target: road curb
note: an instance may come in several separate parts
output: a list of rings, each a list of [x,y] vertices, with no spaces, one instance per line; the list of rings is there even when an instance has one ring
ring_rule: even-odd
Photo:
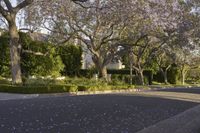
[[[200,133],[200,105],[199,105],[195,107],[175,116],[157,123],[158,124],[153,125],[142,130],[136,133]]]

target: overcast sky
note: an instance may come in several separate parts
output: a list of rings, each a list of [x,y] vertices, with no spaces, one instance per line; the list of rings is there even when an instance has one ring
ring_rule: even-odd
[[[15,6],[16,6],[16,0],[10,0],[12,5]]]

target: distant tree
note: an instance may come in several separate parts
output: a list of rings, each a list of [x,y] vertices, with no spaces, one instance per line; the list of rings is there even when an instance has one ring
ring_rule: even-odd
[[[165,85],[166,84],[168,84],[168,72],[172,65],[175,61],[175,54],[173,50],[171,49],[169,44],[168,45],[166,44],[164,45],[163,46],[158,49],[160,50],[155,51],[153,54],[152,59],[158,67],[160,69],[158,69],[161,73],[163,77]],[[168,44],[169,42],[169,41],[167,42]]]
[[[176,55],[176,59],[175,60],[180,72],[181,83],[184,85],[185,84],[185,80],[189,70],[193,69],[198,68],[199,62],[199,60],[200,56],[196,55],[188,49],[187,50],[185,49],[186,50],[179,49],[181,50],[176,50],[175,55]]]

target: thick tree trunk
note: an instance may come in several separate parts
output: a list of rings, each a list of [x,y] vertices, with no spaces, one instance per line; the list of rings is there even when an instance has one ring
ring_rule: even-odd
[[[99,78],[104,79],[107,81],[107,70],[106,65],[102,65],[105,64],[103,62],[99,57],[95,56],[92,58],[96,68],[98,69],[98,74]]]
[[[104,67],[99,68],[99,78],[103,78],[103,79],[107,80],[107,70],[106,66],[102,66]]]
[[[11,68],[12,80],[13,84],[21,84],[22,82],[21,72],[20,61],[20,55],[21,47],[19,43],[19,36],[17,28],[15,22],[10,22],[9,25],[10,42],[10,50],[11,64]],[[14,19],[13,21],[15,21]]]

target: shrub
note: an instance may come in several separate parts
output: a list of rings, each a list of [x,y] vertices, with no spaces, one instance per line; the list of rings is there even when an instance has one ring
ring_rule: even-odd
[[[63,74],[70,76],[76,76],[78,75],[82,65],[82,50],[80,46],[76,46],[73,44],[64,44],[66,45],[61,45],[63,46],[58,47],[58,52],[61,57],[62,61],[63,62],[65,67],[64,66]]]
[[[8,33],[4,33],[1,37],[0,35],[0,75],[4,77],[9,77],[10,75],[10,59],[9,44],[8,46],[9,42],[9,37]]]
[[[24,50],[21,54],[21,65],[23,76],[27,77],[30,75],[43,76],[47,76],[49,75],[54,76],[58,76],[60,75],[60,71],[64,68],[64,66],[61,59],[53,45],[53,44],[46,42],[33,41],[30,36],[26,33],[19,32],[20,38],[19,42],[22,44],[22,49]],[[0,37],[0,74],[5,77],[9,77],[11,72],[10,71],[9,44],[9,37],[8,33],[6,33],[1,36]],[[48,53],[47,55],[38,55],[32,54],[36,52],[45,54]],[[25,51],[32,51],[30,52],[23,52]]]
[[[43,78],[39,77],[34,79],[27,78],[25,79],[23,85],[26,86],[41,86],[56,85],[61,85],[65,84],[65,81],[61,80],[52,79],[48,78]]]
[[[177,84],[179,75],[179,71],[177,66],[175,65],[171,65],[173,66],[169,69],[167,77],[168,78],[168,82],[172,84]]]
[[[6,85],[0,85],[0,92],[18,93],[29,94],[45,93],[56,93],[69,92],[71,86],[57,85],[41,86],[22,86]]]
[[[22,53],[22,60],[21,64],[22,70],[23,73],[26,77],[30,75],[41,76],[59,76],[61,71],[63,70],[64,66],[60,57],[57,53],[56,49],[54,48],[53,44],[49,43],[36,41],[33,41],[29,43],[26,50],[43,53],[43,54],[47,53],[49,55],[38,55],[27,53]],[[25,47],[24,45],[23,47]]]
[[[63,89],[69,92],[77,92],[78,90],[78,86],[73,85],[72,87],[71,85],[69,90],[65,88]]]

